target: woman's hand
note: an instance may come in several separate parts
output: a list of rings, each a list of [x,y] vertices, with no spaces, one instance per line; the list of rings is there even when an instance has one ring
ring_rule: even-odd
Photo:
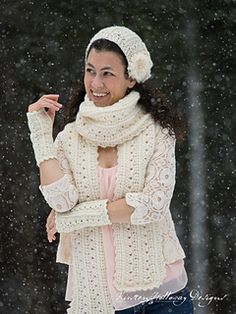
[[[130,218],[135,209],[127,204],[125,198],[122,198],[108,203],[107,206],[108,214],[111,222],[114,223],[130,223]]]
[[[48,241],[51,243],[52,241],[56,240],[56,236],[55,235],[57,231],[56,228],[55,215],[55,211],[53,208],[47,218],[46,224],[45,228],[46,227]]]
[[[56,158],[56,150],[54,146],[53,135],[53,125],[55,116],[55,112],[59,110],[63,106],[57,102],[59,94],[43,95],[38,101],[28,106],[28,111],[26,114],[30,131],[30,138],[32,143],[36,161],[38,168],[41,162]],[[43,108],[48,108],[48,111],[47,111]]]
[[[62,108],[62,104],[58,103],[59,94],[50,94],[48,95],[44,95],[36,102],[28,106],[28,112],[31,112],[40,110],[42,108],[48,108],[47,114],[49,115],[52,120],[53,121],[54,121],[55,115],[55,111],[57,111]]]

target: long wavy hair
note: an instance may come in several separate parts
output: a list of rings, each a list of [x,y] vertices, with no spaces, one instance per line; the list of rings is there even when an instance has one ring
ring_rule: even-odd
[[[140,83],[136,83],[134,87],[126,91],[128,93],[133,90],[138,91],[141,96],[137,105],[141,107],[145,113],[150,113],[154,121],[157,122],[158,121],[163,128],[167,128],[171,136],[175,136],[176,140],[181,140],[184,138],[186,131],[186,126],[184,122],[179,115],[177,111],[176,107],[166,100],[165,96],[156,88],[155,89],[147,86],[146,84]],[[82,80],[77,81],[75,86],[72,91],[68,105],[64,109],[63,119],[61,124],[60,129],[63,129],[66,124],[75,121],[80,105],[83,101],[86,93],[84,85]],[[121,61],[124,66],[125,70],[124,76],[128,78],[128,71],[127,73],[128,64],[127,60],[124,54],[120,48],[114,43],[108,40],[104,39],[100,39],[93,42],[88,51],[87,57],[92,48],[98,51],[110,51],[116,53],[120,57]]]

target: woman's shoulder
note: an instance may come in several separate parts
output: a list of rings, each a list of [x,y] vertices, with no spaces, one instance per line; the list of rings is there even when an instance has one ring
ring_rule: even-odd
[[[170,140],[175,141],[175,136],[173,132],[170,132],[170,129],[167,127],[163,127],[158,120],[157,122],[156,120],[155,125],[155,136],[157,141],[161,139],[166,140]]]
[[[145,130],[148,137],[149,135],[152,139],[154,137],[156,140],[164,135],[168,136],[169,134],[169,129],[162,126],[160,122],[152,120],[153,123],[149,124],[149,125],[144,131],[145,133]]]
[[[61,140],[65,140],[63,139],[67,138],[72,135],[75,131],[75,121],[68,123],[64,126],[63,130],[62,130],[57,134],[57,138]]]
[[[161,136],[163,134],[167,134],[169,133],[167,128],[164,128],[159,121],[156,121],[155,124],[155,137],[157,138]]]
[[[75,131],[75,121],[71,122],[70,122],[66,124],[63,130],[65,133],[69,133]]]

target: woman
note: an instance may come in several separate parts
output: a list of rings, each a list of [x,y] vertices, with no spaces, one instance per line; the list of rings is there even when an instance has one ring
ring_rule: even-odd
[[[175,185],[175,141],[179,134],[178,118],[171,109],[163,105],[160,99],[146,90],[142,83],[150,77],[152,62],[146,46],[137,34],[125,27],[113,26],[101,30],[92,38],[86,50],[85,59],[84,89],[79,94],[70,121],[58,135],[53,144],[52,129],[55,112],[60,110],[62,106],[58,101],[59,95],[45,95],[29,106],[27,115],[36,161],[40,169],[40,189],[49,205],[54,209],[47,219],[48,241],[54,240],[56,231],[60,232],[60,241],[57,254],[57,261],[68,264],[69,268],[66,300],[71,301],[68,313],[169,313],[192,313],[192,304],[187,287],[187,277],[184,267],[185,254],[177,238],[169,207]]]

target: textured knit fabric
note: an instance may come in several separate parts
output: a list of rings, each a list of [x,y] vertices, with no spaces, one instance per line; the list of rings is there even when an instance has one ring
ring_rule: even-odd
[[[185,287],[187,283],[187,275],[184,266],[184,260],[179,260],[172,264],[166,265],[166,276],[159,287],[146,291],[135,291],[131,293],[123,293],[119,291],[115,288],[113,284],[113,280],[115,269],[115,251],[113,239],[113,231],[111,226],[107,225],[102,227],[103,237],[103,241],[106,265],[106,270],[108,281],[108,285],[112,300],[113,305],[117,311],[119,310],[134,306],[140,303],[168,293],[173,293],[178,291]],[[107,198],[110,200],[114,200],[115,182],[115,178],[117,171],[117,166],[110,168],[103,168],[98,166],[97,172],[98,178],[100,185],[100,198]]]
[[[43,108],[38,111],[28,112],[26,113],[28,122],[28,125],[31,132],[30,137],[33,147],[37,166],[39,166],[40,162],[56,157],[56,153],[53,145],[53,141],[52,132],[53,124],[52,120]]]
[[[152,290],[144,291],[136,291],[132,293],[122,293],[116,289],[112,284],[112,280],[114,272],[115,262],[115,255],[114,246],[112,238],[112,228],[109,226],[102,226],[103,243],[106,265],[106,274],[108,283],[109,291],[111,295],[112,303],[116,310],[119,310],[139,304],[141,302],[149,300],[152,298],[164,295],[167,293],[173,293],[178,291],[186,285],[187,281],[187,276],[184,268],[184,264],[182,260],[180,260],[172,264],[166,265],[166,277],[160,287]],[[102,198],[106,197],[112,201],[115,187],[115,178],[117,167],[105,169],[98,167],[97,173],[100,184],[100,197]],[[72,266],[70,266],[68,277],[68,283],[67,287],[66,300],[72,300],[73,282],[73,273]],[[71,255],[70,244],[70,239],[67,245],[68,250],[67,254]],[[50,185],[43,188],[46,191],[50,189]],[[58,183],[60,187],[60,179]]]
[[[147,291],[137,291],[130,293],[123,294],[114,287],[112,282],[115,268],[115,250],[113,240],[113,232],[111,226],[103,226],[102,229],[104,250],[106,265],[107,280],[113,306],[114,306],[115,310],[122,310],[136,305],[142,302],[150,300],[156,297],[164,296],[166,294],[170,294],[178,291],[187,285],[187,275],[184,266],[184,261],[180,260],[172,264],[166,265],[166,277],[159,288],[155,288]],[[97,174],[100,185],[100,198],[108,198],[109,200],[113,200],[115,185],[115,177],[117,169],[117,166],[110,168],[103,168],[98,166]],[[73,286],[72,267],[69,265],[68,281],[66,295],[66,300],[70,301],[72,300]]]
[[[153,120],[150,114],[144,114],[141,108],[136,105],[141,95],[137,92],[133,91],[132,92],[112,106],[102,107],[97,107],[86,95],[84,102],[81,103],[79,112],[76,118],[76,130],[84,139],[92,144],[98,145],[102,147],[113,146],[120,144],[132,139],[139,134],[150,125],[153,125]]]
[[[58,199],[65,199],[64,206],[58,200],[55,209],[60,209],[56,216],[57,229],[61,234],[57,257],[57,261],[72,264],[74,282],[73,299],[70,313],[112,313],[113,309],[111,297],[107,285],[103,244],[103,238],[101,226],[111,225],[114,237],[115,257],[115,269],[113,284],[116,289],[125,293],[130,293],[139,290],[146,291],[160,286],[166,276],[166,265],[186,257],[177,237],[169,208],[175,184],[175,139],[157,123],[150,123],[146,128],[140,127],[140,132],[135,134],[133,138],[129,136],[135,126],[131,125],[127,129],[127,137],[122,144],[117,144],[118,160],[114,200],[126,197],[127,203],[135,208],[131,218],[131,223],[123,224],[111,224],[107,212],[107,199],[100,200],[100,189],[96,173],[98,160],[97,145],[77,132],[76,121],[68,124],[63,131],[59,133],[55,142],[58,159],[62,169],[65,169],[66,179],[74,196],[67,202],[68,191],[66,194],[56,190],[54,183],[54,192]],[[47,201],[52,195],[47,194],[47,188],[40,187]],[[114,125],[118,126],[115,112],[112,117]],[[123,115],[118,115],[122,123],[126,116],[124,110]],[[67,244],[70,239],[71,249],[69,252]],[[70,207],[73,202],[76,203],[72,210]],[[115,104],[111,106],[110,110],[114,109]],[[133,123],[140,123],[134,119]],[[101,138],[105,135],[100,132]],[[110,114],[105,111],[104,115]],[[102,132],[100,127],[98,131]]]
[[[127,70],[130,77],[131,77],[140,83],[146,81],[151,75],[151,69],[153,65],[150,55],[147,49],[145,44],[139,36],[134,32],[127,28],[123,26],[111,26],[113,27],[108,27],[101,30],[92,38],[86,50],[85,58],[87,59],[87,55],[90,47],[93,42],[100,39],[105,39],[117,44],[124,54],[127,60],[128,66]]]

